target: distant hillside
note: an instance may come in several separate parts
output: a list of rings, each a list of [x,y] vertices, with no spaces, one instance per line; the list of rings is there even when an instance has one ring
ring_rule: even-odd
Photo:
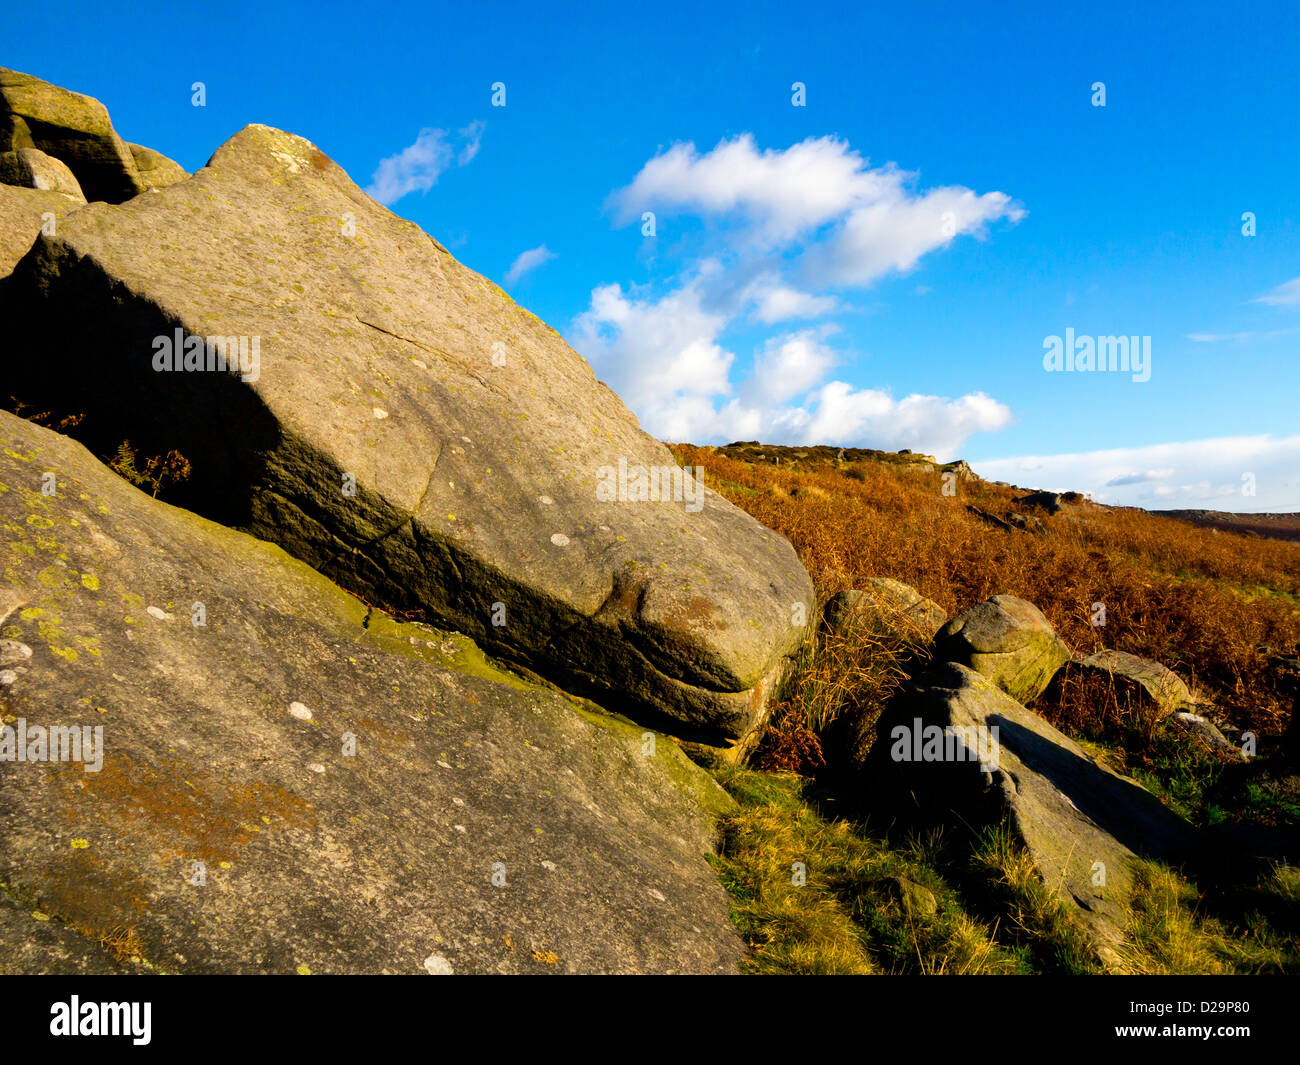
[[[738,461],[812,470],[821,465],[841,470],[863,463],[877,463],[899,470],[924,473],[953,472],[962,480],[978,479],[964,459],[941,464],[932,456],[906,450],[891,452],[872,449],[821,445],[798,447],[763,444],[756,441],[739,441],[714,449],[717,453]],[[1300,542],[1300,513],[1266,514],[1241,514],[1209,510],[1185,509],[1154,510],[1133,507],[1115,509],[1139,510],[1161,517],[1171,518],[1204,528],[1270,539]],[[1036,490],[999,482],[985,482],[991,485],[1020,492],[1032,492]]]
[[[932,456],[905,449],[897,452],[882,451],[877,449],[815,445],[800,447],[764,444],[757,441],[739,441],[714,449],[719,453],[742,462],[809,467],[828,463],[838,468],[861,462],[884,463],[897,468],[927,472],[944,471],[952,472],[963,478],[975,477],[974,473],[963,459],[942,464]]]
[[[1200,527],[1279,540],[1300,541],[1300,513],[1260,514],[1240,514],[1208,510],[1159,510],[1152,513],[1185,521]]]

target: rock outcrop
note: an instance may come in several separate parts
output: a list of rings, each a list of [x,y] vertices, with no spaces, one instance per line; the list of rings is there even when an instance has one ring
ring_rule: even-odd
[[[1010,595],[997,595],[952,618],[935,634],[934,657],[939,661],[956,662],[984,675],[1015,700],[1028,703],[1042,693],[1058,670],[1071,657],[1069,649],[1056,634],[1043,614],[1031,603]]]
[[[1012,501],[1023,506],[1045,510],[1050,516],[1083,506],[1087,501],[1084,496],[1077,492],[1069,492],[1061,493],[1038,490],[1017,498]]]
[[[1041,535],[1047,533],[1047,528],[1043,520],[1035,516],[1012,512],[1004,519],[981,508],[968,504],[965,510],[988,524],[1005,532],[1014,532],[1018,531]]]
[[[359,602],[278,548],[151,499],[103,467],[76,442],[0,412],[0,636],[5,663],[0,696],[0,972],[714,972],[734,970],[743,949],[728,919],[728,900],[703,855],[711,844],[712,820],[731,800],[667,738],[593,712],[489,665],[470,640],[391,619]]]
[[[903,686],[881,716],[869,764],[869,780],[897,805],[935,823],[959,822],[973,829],[1004,823],[1030,857],[1040,878],[1093,940],[1100,958],[1111,967],[1123,968],[1115,948],[1121,939],[1134,882],[1134,862],[1140,857],[1178,859],[1192,845],[1193,829],[1141,786],[1097,763],[1070,739],[970,669],[950,662]]]
[[[56,237],[42,235],[6,285],[0,311],[22,335],[0,358],[14,394],[30,404],[59,404],[87,416],[76,432],[102,455],[127,438],[147,455],[178,449],[194,471],[176,502],[280,545],[367,600],[469,634],[494,653],[608,707],[700,742],[744,745],[764,719],[767,696],[805,630],[793,622],[812,606],[812,585],[788,542],[687,476],[562,338],[414,226],[372,201],[314,145],[290,134],[252,125],[233,137],[194,177],[123,205],[93,204],[62,221]],[[194,339],[215,366],[215,350],[243,350],[242,373],[167,370],[166,348]]]
[[[16,71],[0,68],[0,153],[35,148],[65,163],[75,177],[87,200],[120,203],[145,189],[130,150],[114,130],[107,109],[99,101]]]
[[[817,445],[801,447],[764,444],[756,441],[736,441],[716,449],[720,454],[740,461],[784,466],[828,464],[836,468],[861,463],[879,464],[900,472],[947,475],[958,481],[968,481],[980,479],[963,459],[940,464],[934,456],[914,452],[909,449],[891,452],[874,449]]]

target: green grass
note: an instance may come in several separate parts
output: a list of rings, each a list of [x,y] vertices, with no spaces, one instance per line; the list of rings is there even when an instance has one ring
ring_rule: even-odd
[[[739,811],[725,821],[720,855],[714,859],[721,881],[731,895],[733,920],[751,949],[746,968],[753,973],[811,974],[850,973],[1021,973],[1030,971],[1020,951],[1005,949],[996,940],[994,928],[967,913],[956,891],[926,858],[930,852],[943,850],[939,837],[893,845],[844,820],[828,816],[807,795],[809,782],[793,775],[731,770],[720,773],[720,780],[740,805]],[[891,877],[911,881],[933,894],[936,911],[930,916],[904,904]],[[805,866],[807,883],[796,884],[795,862]]]
[[[792,774],[730,769],[717,774],[739,808],[722,822],[721,852],[712,861],[731,899],[733,921],[750,949],[745,969],[752,974],[1093,974],[1106,969],[1067,907],[1036,875],[1032,862],[1003,827],[988,828],[972,841],[937,829],[925,835],[890,833],[836,816],[811,780]],[[1281,865],[1266,871],[1253,883],[1208,893],[1173,869],[1146,860],[1138,864],[1124,937],[1116,951],[1121,969],[1135,973],[1300,973],[1300,871]],[[933,896],[933,913],[905,903],[897,886],[899,877]],[[800,884],[796,862],[802,865],[805,879]]]
[[[1287,866],[1276,866],[1255,884],[1220,893],[1203,894],[1198,886],[1160,863],[1139,862],[1129,933],[1130,947],[1124,954],[1134,972],[1146,975],[1281,974],[1300,972],[1300,871]]]

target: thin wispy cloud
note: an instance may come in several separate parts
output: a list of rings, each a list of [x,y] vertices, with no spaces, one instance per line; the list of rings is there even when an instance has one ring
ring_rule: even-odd
[[[1097,502],[1157,509],[1214,509],[1245,512],[1300,512],[1300,435],[1281,437],[1262,435],[1220,437],[1131,448],[1117,448],[1069,454],[1027,456],[970,463],[978,474],[992,480],[1004,480],[1026,487],[1090,492]]]
[[[555,253],[551,252],[544,244],[520,253],[507,271],[504,278],[506,285],[511,286],[518,282],[524,275],[538,268],[556,257]]]
[[[382,160],[372,176],[372,180],[365,192],[388,207],[412,192],[427,193],[444,173],[455,166],[464,166],[476,156],[479,150],[484,123],[478,121],[458,131],[454,138],[446,130],[430,128],[421,129],[414,143],[397,153]]]
[[[1270,339],[1291,334],[1300,333],[1300,326],[1282,329],[1263,331],[1243,331],[1231,333],[1200,333],[1186,334],[1186,339],[1199,343],[1210,343],[1233,342],[1242,343],[1257,340]]]
[[[457,157],[458,166],[465,166],[477,155],[481,145],[481,137],[486,123],[482,120],[477,120],[459,131],[459,136],[465,142]]]
[[[1297,277],[1256,298],[1253,302],[1277,306],[1300,306],[1300,277]]]

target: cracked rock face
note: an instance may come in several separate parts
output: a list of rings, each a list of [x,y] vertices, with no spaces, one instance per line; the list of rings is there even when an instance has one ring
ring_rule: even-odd
[[[22,334],[0,360],[18,398],[88,416],[74,432],[103,455],[126,439],[144,456],[179,449],[194,469],[174,501],[282,546],[368,601],[468,633],[496,654],[580,695],[691,740],[726,746],[755,736],[786,656],[796,647],[813,600],[811,582],[788,543],[706,488],[696,503],[671,457],[558,334],[455,259],[423,231],[374,202],[309,141],[253,125],[231,138],[195,176],[118,206],[95,203],[61,220],[56,237],[41,235],[0,296],[0,311]],[[245,374],[154,370],[158,342],[181,335],[245,338]],[[667,490],[638,502],[637,485],[668,473]]]
[[[0,973],[221,972],[255,973],[729,972],[744,952],[730,919],[728,899],[707,862],[715,816],[730,807],[728,796],[666,736],[647,751],[642,727],[578,709],[569,699],[494,668],[468,639],[393,620],[367,608],[281,549],[151,499],[109,471],[76,442],[0,411],[0,671],[14,674],[0,689],[0,717],[8,729],[101,729],[101,762],[0,760]],[[55,495],[41,492],[45,472],[58,477]],[[193,624],[195,602],[204,604],[203,626]]]

